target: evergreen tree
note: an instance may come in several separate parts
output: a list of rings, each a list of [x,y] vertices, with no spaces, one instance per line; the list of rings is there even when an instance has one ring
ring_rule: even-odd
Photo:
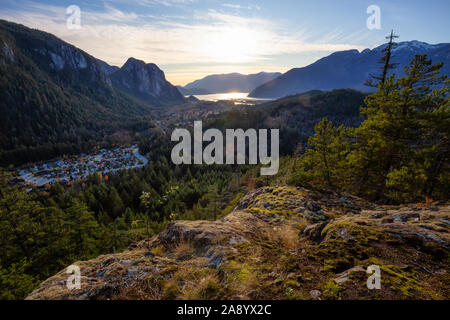
[[[345,185],[347,180],[346,175],[346,158],[350,150],[350,145],[349,140],[351,129],[348,129],[341,125],[337,128],[325,118],[316,125],[314,136],[310,137],[308,141],[310,148],[307,149],[294,179],[298,183],[302,184],[308,187],[319,188],[334,188]]]
[[[421,201],[427,198],[447,199],[449,192],[449,152],[450,110],[448,78],[439,74],[443,63],[434,64],[424,55],[416,55],[404,69],[405,77],[396,78],[395,73],[379,83],[377,92],[365,98],[365,106],[361,108],[361,112],[366,118],[359,127],[353,130],[342,127],[336,128],[324,118],[316,127],[314,136],[309,139],[309,147],[302,157],[293,182],[309,187],[324,188],[334,188],[355,193],[374,201],[408,202]]]
[[[434,64],[424,55],[417,55],[404,70],[406,76],[398,79],[393,75],[379,86],[379,90],[366,98],[366,107],[362,109],[362,113],[368,117],[356,131],[356,136],[359,140],[355,153],[354,167],[362,169],[356,176],[362,175],[366,191],[373,190],[372,196],[377,200],[387,196],[398,201],[411,201],[425,197],[427,186],[434,190],[443,168],[444,159],[448,159],[448,119],[449,115],[448,102],[448,83],[445,76],[438,76],[443,63]],[[440,89],[432,90],[438,84],[442,85]]]
[[[388,75],[388,71],[397,67],[399,63],[392,63],[391,60],[392,54],[392,50],[398,45],[393,40],[400,37],[394,34],[393,30],[391,30],[391,34],[385,38],[389,40],[389,41],[386,47],[381,51],[383,55],[379,62],[382,66],[381,70],[381,74],[377,75],[370,75],[371,78],[366,81],[365,85],[371,87],[378,87],[378,83],[384,83]],[[375,82],[375,80],[379,82]]]

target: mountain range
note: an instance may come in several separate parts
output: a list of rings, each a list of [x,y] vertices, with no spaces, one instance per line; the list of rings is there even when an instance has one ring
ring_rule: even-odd
[[[50,34],[8,22],[0,20],[0,28],[11,37],[10,41],[40,69],[51,76],[52,80],[63,81],[65,85],[84,85],[95,84],[101,87],[105,86],[111,90],[124,92],[148,105],[158,106],[170,103],[181,103],[185,102],[175,87],[166,80],[163,72],[154,64],[147,64],[142,61],[131,58],[120,68],[108,64],[65,42]],[[3,40],[3,46],[9,46],[8,41]]]
[[[276,78],[282,74],[274,71],[274,73],[260,72],[261,73],[245,75],[239,73],[217,74],[209,75],[201,79],[192,82],[183,87],[177,87],[184,95],[199,94],[209,94],[233,92],[249,92],[261,85]]]
[[[48,33],[29,28],[0,19],[0,163],[18,163],[39,160],[44,158],[77,152],[87,149],[93,144],[116,131],[140,128],[148,130],[150,111],[155,107],[186,103],[184,97],[165,78],[164,74],[157,66],[130,58],[122,68],[113,67],[102,61]]]
[[[190,101],[182,96],[190,94],[187,90],[205,93],[214,93],[234,91],[246,92],[253,89],[251,97],[276,98],[317,89],[327,91],[337,88],[351,88],[362,91],[371,90],[363,85],[371,73],[377,73],[383,45],[372,50],[368,49],[361,52],[354,50],[336,52],[306,67],[293,69],[284,74],[263,72],[249,75],[235,73],[209,76],[188,84],[180,90],[167,81],[163,71],[154,64],[131,58],[121,67],[116,67],[96,58],[51,34],[0,19],[0,164],[18,164],[37,161],[66,154],[83,152],[117,132],[137,132],[148,129],[151,125],[151,112],[156,107],[164,107],[183,104]],[[450,44],[432,45],[417,41],[401,42],[395,49],[392,60],[401,64],[394,72],[399,73],[415,54],[427,53],[434,62],[444,61],[443,74],[450,74]]]
[[[365,81],[370,78],[370,74],[378,74],[380,69],[379,61],[382,56],[382,51],[387,44],[371,49],[366,49],[360,52],[357,50],[351,50],[336,52],[313,63],[305,67],[292,69],[275,79],[263,84],[252,91],[248,96],[258,98],[277,98],[313,90],[330,90],[344,88],[348,88],[368,92],[375,90],[364,85]],[[401,42],[393,49],[392,61],[400,64],[394,71],[397,75],[403,75],[403,67],[409,64],[410,60],[417,54],[427,54],[432,59],[433,63],[444,62],[444,66],[441,71],[442,74],[450,74],[450,43],[437,44],[433,45],[417,41],[409,41],[405,42]]]

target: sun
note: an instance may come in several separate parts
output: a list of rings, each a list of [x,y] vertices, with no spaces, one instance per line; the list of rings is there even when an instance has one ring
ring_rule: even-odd
[[[224,30],[215,34],[207,40],[205,47],[205,53],[208,57],[216,62],[231,63],[240,63],[252,61],[257,54],[257,47],[258,35],[255,31],[245,27],[231,27],[229,28],[224,28]]]

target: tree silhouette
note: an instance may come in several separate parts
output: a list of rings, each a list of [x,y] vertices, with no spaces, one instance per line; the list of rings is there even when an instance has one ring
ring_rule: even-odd
[[[384,83],[386,79],[389,70],[396,68],[400,63],[391,63],[392,51],[397,45],[394,41],[395,38],[399,38],[399,36],[394,34],[394,30],[391,30],[391,34],[385,38],[389,40],[389,41],[387,46],[381,51],[384,54],[378,63],[382,64],[382,72],[380,75],[376,75],[370,74],[371,79],[368,79],[365,83],[366,86],[373,87],[377,87],[379,83]],[[378,82],[374,81],[377,80]]]

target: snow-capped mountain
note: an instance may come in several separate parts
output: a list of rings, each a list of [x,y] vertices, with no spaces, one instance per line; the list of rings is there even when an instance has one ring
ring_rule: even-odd
[[[388,44],[384,44],[373,49],[366,49],[360,52],[357,50],[351,50],[336,52],[319,60],[312,64],[305,67],[292,69],[279,77],[262,85],[251,92],[249,96],[264,98],[276,98],[317,89],[320,90],[330,90],[344,88],[349,88],[364,91],[371,91],[373,89],[364,85],[365,81],[370,77],[370,74],[378,74],[380,67],[379,61],[382,56],[381,50]],[[392,62],[398,62],[399,66],[393,71],[398,75],[402,75],[404,66],[408,65],[412,58],[417,54],[427,54],[432,59],[433,63],[444,62],[444,66],[441,70],[441,74],[450,74],[450,43],[434,44],[430,44],[418,41],[399,42],[393,51]]]

